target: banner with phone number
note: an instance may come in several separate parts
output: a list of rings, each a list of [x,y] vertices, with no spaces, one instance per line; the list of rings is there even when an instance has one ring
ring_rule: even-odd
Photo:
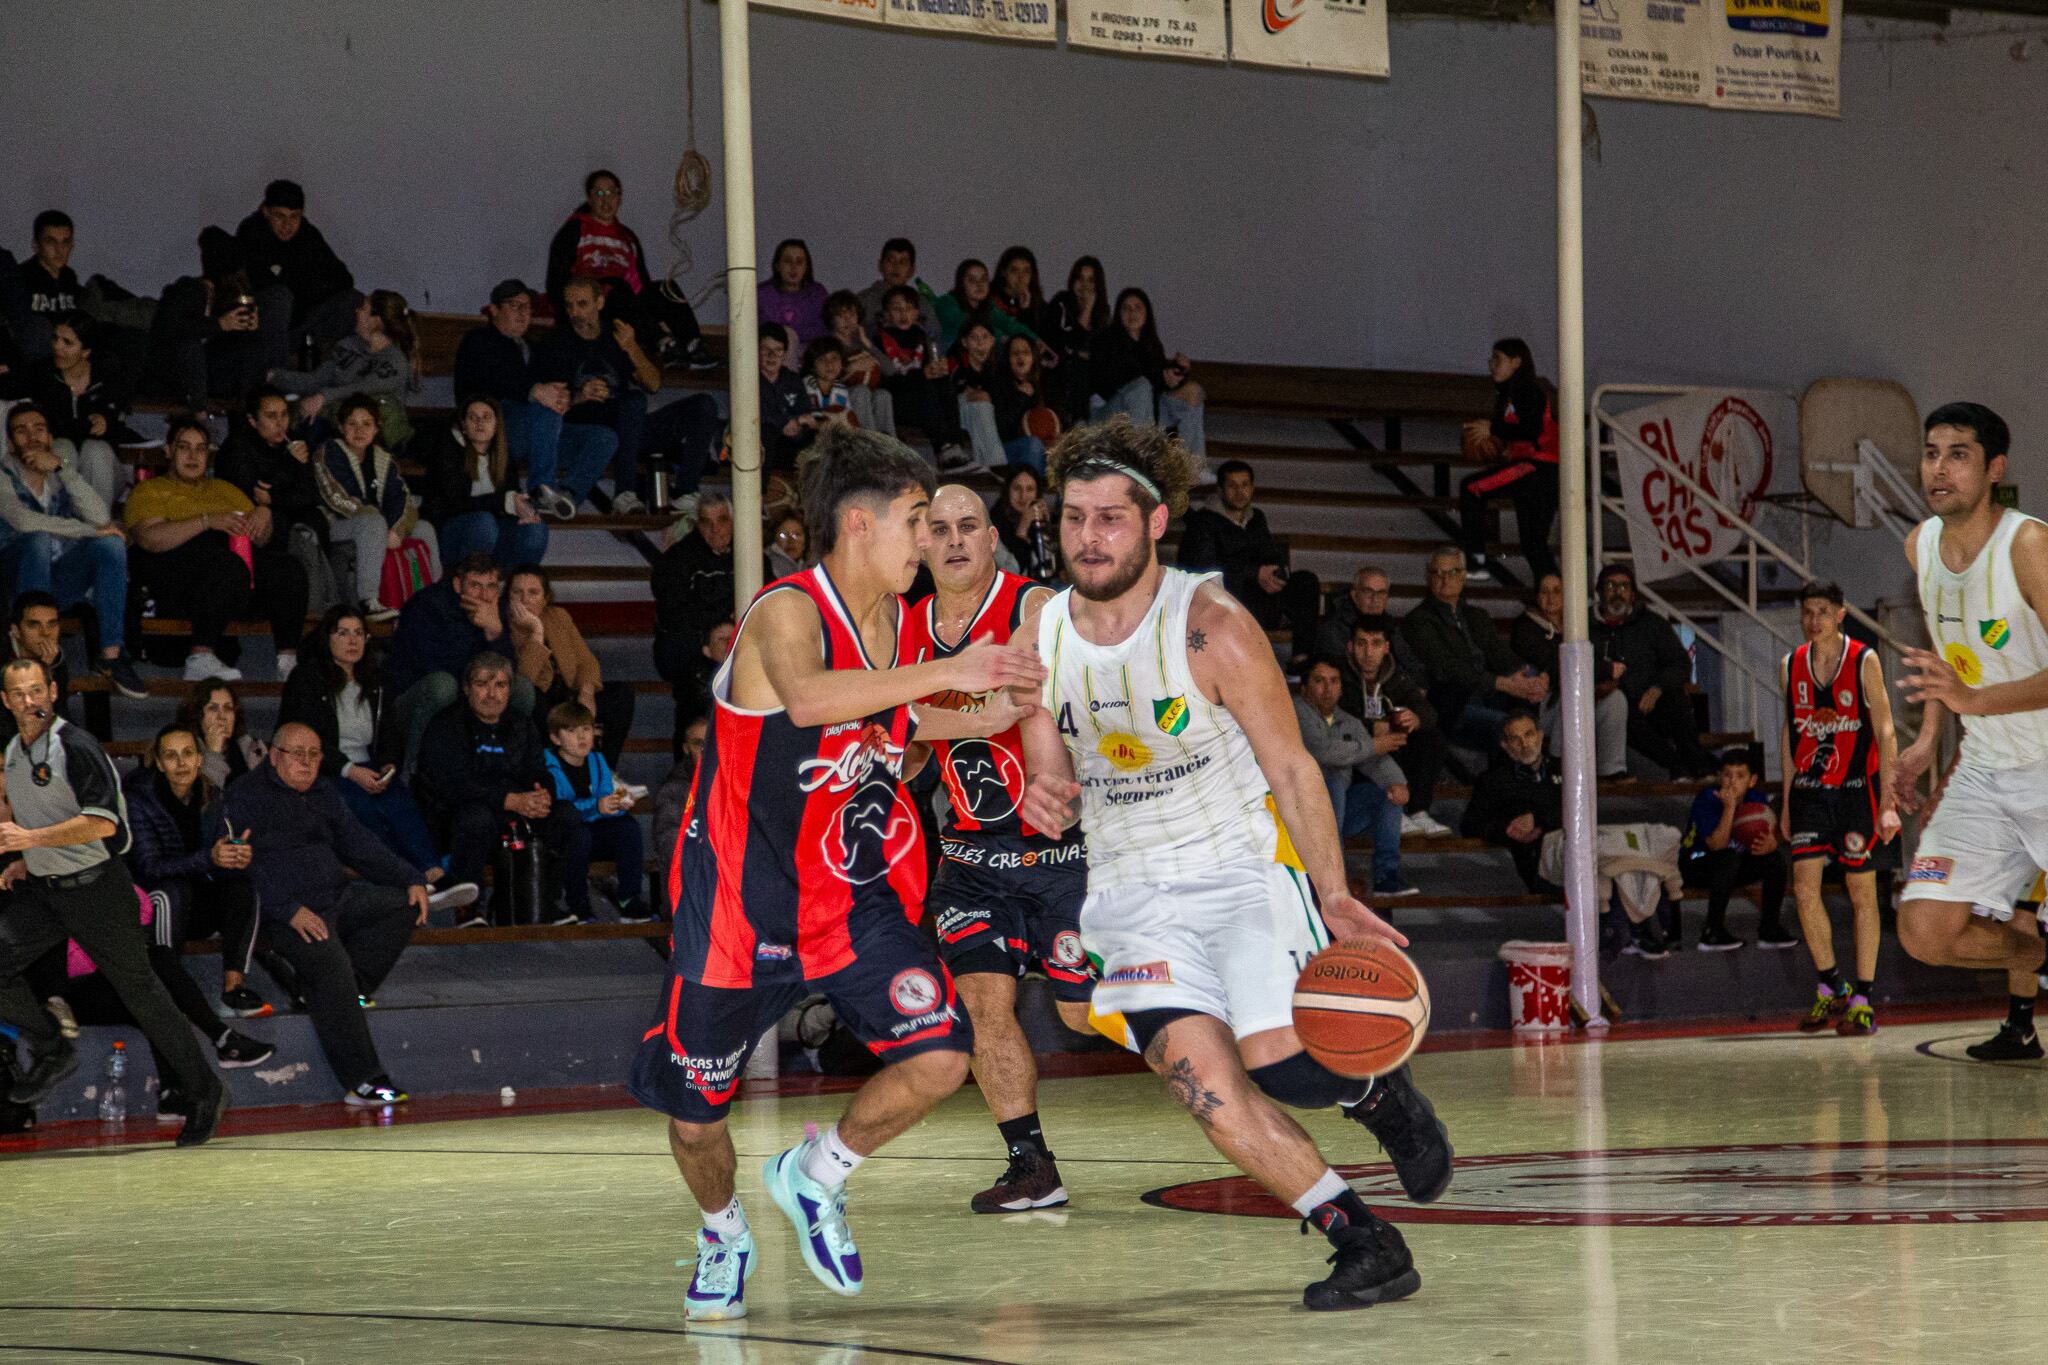
[[[891,25],[1020,41],[1050,43],[1057,41],[1056,7],[1052,0],[887,0],[886,22]]]
[[[882,23],[884,18],[882,0],[750,0],[755,4],[766,7],[869,23]]]
[[[1627,442],[1617,442],[1617,463],[1636,574],[1646,582],[1670,576],[1688,563],[1699,567],[1719,561],[1740,548],[1744,533],[1710,506],[1671,470],[1680,470],[1753,525],[1760,499],[1770,489],[1774,472],[1798,469],[1797,403],[1789,394],[1744,390],[1694,390],[1618,413],[1612,425],[1652,452],[1646,455]]]
[[[1230,0],[1233,62],[1249,65],[1274,66],[1382,77],[1390,74],[1386,0]]]
[[[1069,47],[1219,61],[1228,57],[1225,0],[1069,0],[1067,38]]]
[[[1838,117],[1840,113],[1841,0],[1579,0],[1584,89],[1591,94],[1727,108]]]

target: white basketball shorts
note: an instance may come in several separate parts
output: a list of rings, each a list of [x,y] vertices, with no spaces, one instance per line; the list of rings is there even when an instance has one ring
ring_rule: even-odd
[[[1175,1008],[1224,1020],[1238,1038],[1292,1024],[1292,998],[1296,979],[1309,958],[1331,941],[1304,874],[1280,863],[1238,863],[1170,882],[1131,883],[1089,891],[1079,918],[1084,947],[1101,960],[1102,973],[1093,993],[1092,1009],[1100,1015]]]
[[[1931,820],[1922,831],[1916,853],[1903,875],[1901,904],[1922,900],[1971,904],[1976,913],[2004,921],[2011,920],[2015,901],[2026,894],[2040,868],[2048,867],[2048,761],[2014,768],[1990,770],[1958,765]]]

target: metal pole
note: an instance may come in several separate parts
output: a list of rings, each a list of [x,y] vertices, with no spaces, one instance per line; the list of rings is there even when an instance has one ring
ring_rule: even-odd
[[[1572,997],[1588,1019],[1600,1017],[1598,926],[1594,873],[1597,765],[1594,752],[1593,657],[1589,637],[1587,566],[1588,481],[1586,463],[1582,206],[1580,24],[1578,4],[1557,4],[1555,10],[1558,297],[1558,409],[1560,436],[1561,571],[1565,611],[1560,683],[1563,757],[1567,934],[1573,949]]]
[[[730,460],[734,525],[735,589],[734,618],[737,622],[762,585],[761,449],[756,281],[755,215],[747,0],[720,0],[721,105],[725,184],[730,422]]]

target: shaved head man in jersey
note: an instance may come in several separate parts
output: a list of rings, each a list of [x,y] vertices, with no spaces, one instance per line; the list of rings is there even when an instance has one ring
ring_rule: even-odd
[[[1200,461],[1172,435],[1121,417],[1069,433],[1049,453],[1049,476],[1062,495],[1060,536],[1073,587],[1052,597],[1018,633],[1033,633],[1048,673],[1041,708],[1022,723],[1028,780],[1023,816],[1042,831],[1065,829],[1078,797],[1090,871],[1081,937],[1102,968],[1092,1002],[1097,1015],[1120,1014],[1133,1043],[1218,1150],[1324,1233],[1334,1249],[1332,1274],[1303,1291],[1309,1309],[1359,1308],[1413,1294],[1421,1281],[1399,1231],[1370,1212],[1281,1106],[1339,1110],[1364,1125],[1386,1150],[1409,1197],[1427,1203],[1449,1187],[1453,1155],[1444,1129],[1404,1067],[1374,1083],[1340,1077],[1309,1058],[1292,1026],[1292,990],[1303,964],[1332,937],[1406,941],[1352,895],[1322,769],[1304,748],[1284,678],[1263,629],[1214,579],[1160,565],[1156,545],[1185,502]]]
[[[767,1192],[792,1223],[803,1262],[831,1292],[858,1295],[865,1277],[844,1213],[846,1178],[869,1154],[916,1123],[965,1079],[971,1039],[948,974],[921,928],[926,868],[916,813],[901,785],[911,741],[977,738],[1008,729],[1023,715],[1007,688],[1035,689],[1044,672],[1028,649],[977,642],[944,659],[902,668],[903,599],[926,550],[931,476],[922,459],[890,437],[835,425],[801,457],[797,479],[819,565],[767,586],[748,609],[712,687],[713,713],[670,869],[670,900],[676,907],[669,984],[632,1063],[629,1092],[669,1117],[669,1149],[703,1216],[685,1314],[698,1321],[744,1317],[744,1284],[756,1265],[755,1243],[735,1191],[736,1156],[725,1118],[754,1043],[806,994],[823,993],[842,1022],[884,1063],[829,1130],[771,1157],[762,1173]],[[975,713],[914,706],[917,698],[948,691],[992,695]]]
[[[1896,784],[1899,806],[1910,813],[1921,804],[1918,780],[1931,769],[1944,716],[1957,715],[1964,731],[1957,765],[1936,787],[1936,803],[1903,880],[1897,930],[1912,956],[1931,964],[2021,973],[2040,969],[2044,945],[2032,922],[2014,915],[2014,903],[2048,862],[2048,633],[2041,614],[2048,609],[2048,525],[1995,502],[1993,488],[2004,477],[2011,436],[2004,420],[1980,403],[1951,403],[1928,415],[1919,477],[1932,515],[1908,536],[1904,550],[1916,574],[1932,650],[1906,649],[1905,698],[1924,705],[1919,735],[1899,756]],[[2030,1003],[2024,1036],[2033,1042]]]
[[[1008,1168],[993,1186],[970,1197],[970,1209],[982,1214],[1064,1206],[1069,1200],[1037,1116],[1035,1060],[1016,1015],[1019,977],[1034,963],[1047,975],[1061,1019],[1073,1030],[1086,1033],[1093,976],[1079,933],[1079,912],[1087,887],[1084,847],[1078,829],[1061,836],[1042,833],[1020,814],[1025,772],[1018,733],[1013,729],[989,738],[932,744],[951,810],[941,835],[942,855],[929,895],[942,960],[954,974],[974,1030],[973,1072],[1007,1148]],[[949,658],[974,640],[1008,644],[1020,621],[1050,597],[1053,590],[995,566],[997,531],[979,494],[951,483],[936,490],[929,515],[930,547],[926,557],[937,590],[911,607],[904,631],[907,663]],[[957,694],[926,699],[935,704],[979,708],[987,699]]]

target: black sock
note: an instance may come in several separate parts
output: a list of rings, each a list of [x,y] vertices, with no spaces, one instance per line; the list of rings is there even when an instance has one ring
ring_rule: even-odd
[[[1335,1245],[1339,1243],[1341,1234],[1349,1228],[1367,1224],[1373,1216],[1355,1191],[1348,1188],[1331,1200],[1317,1206],[1308,1214],[1308,1221],[1315,1226]]]
[[[2034,1029],[2034,1019],[2035,997],[2010,996],[2009,1002],[2008,1022],[2022,1033],[2032,1033]]]
[[[1854,994],[1868,1001],[1872,999],[1874,991],[1874,981],[1870,980],[1859,979],[1854,982]]]
[[[1032,1148],[1041,1156],[1050,1157],[1051,1153],[1045,1144],[1038,1115],[1035,1111],[1026,1115],[1010,1120],[998,1122],[999,1131],[1009,1149],[1014,1152],[1024,1147]]]
[[[1832,995],[1840,996],[1846,992],[1847,986],[1838,966],[1825,969],[1817,969],[1817,978],[1820,985],[1828,989]]]

